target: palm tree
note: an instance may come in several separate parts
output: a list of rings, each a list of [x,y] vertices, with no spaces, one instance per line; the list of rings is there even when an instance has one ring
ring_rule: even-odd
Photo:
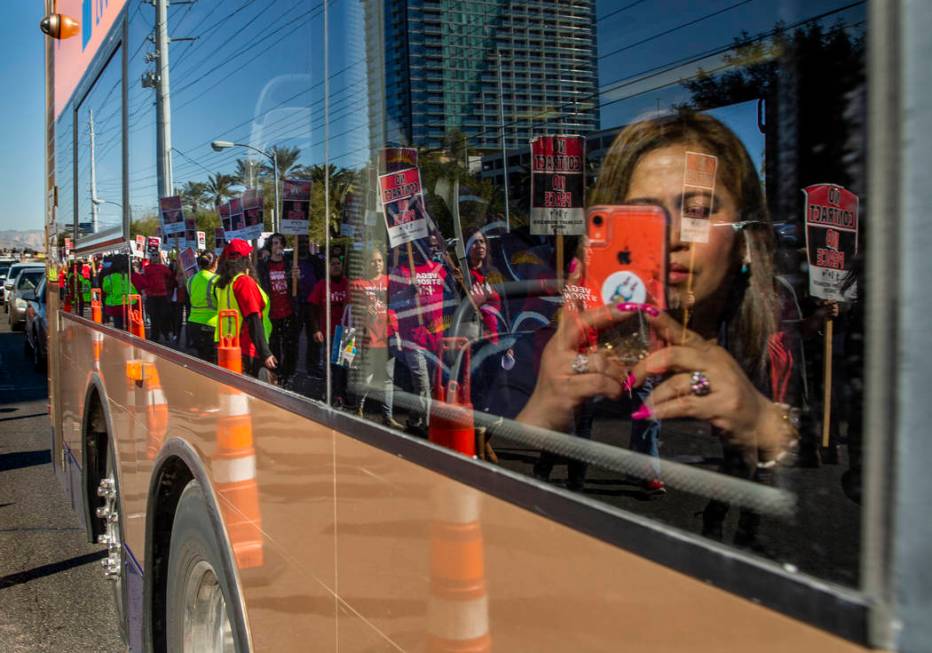
[[[278,168],[279,178],[284,179],[297,168],[297,162],[302,151],[298,147],[278,146],[274,146],[269,149],[269,153],[275,157]],[[263,173],[269,175],[273,174],[270,164],[262,164]]]
[[[207,193],[215,207],[219,206],[223,201],[232,195],[230,187],[237,181],[233,176],[218,172],[208,176]]]
[[[190,206],[193,215],[198,213],[202,204],[207,201],[208,188],[208,184],[203,182],[194,182],[190,181],[185,184],[180,193],[183,203]]]
[[[256,188],[258,179],[264,172],[264,166],[258,161],[250,159],[238,159],[236,162],[236,169],[234,173],[235,182],[250,188]]]

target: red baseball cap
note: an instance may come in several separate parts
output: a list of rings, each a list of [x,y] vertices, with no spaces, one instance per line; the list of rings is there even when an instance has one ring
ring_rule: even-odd
[[[234,255],[245,257],[250,255],[253,249],[251,245],[245,240],[238,238],[233,238],[227,245],[223,253],[224,257],[228,257]]]

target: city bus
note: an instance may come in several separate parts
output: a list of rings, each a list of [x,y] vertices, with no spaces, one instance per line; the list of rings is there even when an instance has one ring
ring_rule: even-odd
[[[200,0],[194,3],[46,0],[46,247],[50,444],[54,469],[93,543],[99,543],[127,647],[134,651],[619,651],[924,651],[931,640],[928,397],[928,228],[932,78],[920,60],[931,44],[932,6],[898,0],[692,2],[353,0]],[[215,297],[249,288],[219,320],[216,351],[194,349],[184,279],[219,255]],[[145,259],[171,262],[168,296],[141,281],[135,293],[115,290],[107,274],[134,280]]]

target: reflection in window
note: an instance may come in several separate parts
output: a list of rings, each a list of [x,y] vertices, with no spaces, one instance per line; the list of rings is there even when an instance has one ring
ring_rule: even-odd
[[[250,274],[265,293],[269,324],[259,324],[275,362],[260,377],[295,392],[435,442],[456,430],[480,459],[745,550],[826,579],[851,585],[858,583],[863,307],[854,290],[861,274],[864,231],[852,238],[857,197],[864,206],[864,6],[829,1],[807,9],[796,3],[737,3],[716,11],[682,0],[660,10],[649,3],[568,2],[400,3],[335,1],[326,6],[308,2],[231,5],[214,0],[177,13],[171,30],[199,36],[193,43],[173,45],[173,185],[185,213],[218,255],[229,240],[245,236],[256,247]],[[131,193],[135,234],[154,235],[160,225],[154,163],[154,114],[148,89],[130,92]],[[147,20],[132,19],[130,69],[142,73]],[[823,239],[822,265],[809,268],[804,215],[827,216],[808,237]],[[834,324],[834,387],[823,387],[823,355],[828,322]],[[457,429],[450,405],[473,410],[477,429]],[[259,201],[260,225],[236,220],[247,202]],[[627,306],[607,321],[593,310],[604,301]],[[81,173],[78,215],[89,215],[87,176]],[[588,210],[598,205],[611,231],[597,233]],[[79,135],[90,120],[90,105],[78,112]],[[828,426],[821,424],[825,397],[833,407]],[[655,284],[632,284],[634,270]]]
[[[121,53],[118,49],[112,56],[88,94],[81,102],[75,114],[77,139],[77,175],[76,184],[78,228],[79,237],[91,237],[121,229],[123,224],[122,189],[122,130]]]

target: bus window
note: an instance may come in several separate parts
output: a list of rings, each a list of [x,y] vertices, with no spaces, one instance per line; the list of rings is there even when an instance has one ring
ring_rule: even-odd
[[[74,114],[77,150],[74,154],[77,164],[77,231],[79,243],[101,240],[104,235],[121,234],[123,223],[123,150],[121,70],[122,51],[117,48],[87,94],[81,98]]]
[[[368,26],[331,43],[330,62],[341,61],[332,116],[330,158],[350,175],[351,192],[331,193],[349,260],[350,316],[338,354],[350,384],[343,406],[366,418],[442,444],[588,499],[639,514],[833,582],[859,585],[863,309],[857,287],[863,264],[864,146],[864,6],[835,2],[812,9],[752,4],[714,12],[685,4],[676,12],[645,5],[618,8],[608,3],[562,4],[543,49],[525,39],[550,19],[461,8],[433,10],[406,24],[384,16],[384,40],[372,39],[379,18],[337,2],[330,23]],[[384,75],[351,88],[353,61],[377,62]],[[632,226],[653,215],[661,221],[654,238],[633,235]],[[553,70],[556,82],[543,91],[525,69]],[[590,221],[595,206],[613,226],[606,233]],[[457,405],[474,411],[464,427],[454,420]]]
[[[245,373],[286,392],[302,395],[399,432],[435,442],[607,508],[628,511],[842,585],[859,585],[863,312],[860,290],[864,245],[865,8],[857,4],[741,3],[716,11],[679,1],[674,11],[649,4],[563,3],[547,14],[499,2],[493,10],[429,4],[405,17],[376,3],[298,3],[284,12],[249,3],[235,10],[216,0],[179,10],[170,29],[199,39],[171,47],[171,184],[154,163],[157,128],[150,87],[130,88],[130,190],[134,236],[159,237],[142,257],[171,269],[169,343],[213,361],[215,326],[206,319],[208,295],[236,315]],[[130,78],[152,70],[142,55],[151,26],[134,18],[129,25]]]

